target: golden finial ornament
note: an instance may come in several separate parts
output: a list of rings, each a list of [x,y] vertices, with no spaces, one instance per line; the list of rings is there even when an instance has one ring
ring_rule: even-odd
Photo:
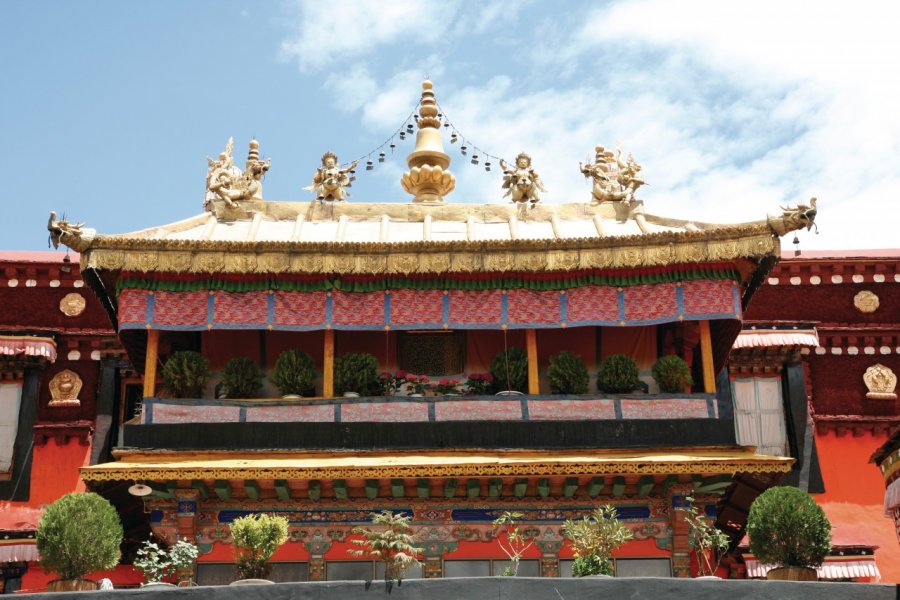
[[[414,196],[413,202],[417,203],[438,204],[443,203],[443,197],[451,192],[455,187],[455,177],[449,170],[451,159],[444,151],[436,102],[431,81],[425,80],[422,85],[422,97],[419,109],[418,128],[415,149],[406,157],[409,170],[401,177],[401,183],[404,190]]]

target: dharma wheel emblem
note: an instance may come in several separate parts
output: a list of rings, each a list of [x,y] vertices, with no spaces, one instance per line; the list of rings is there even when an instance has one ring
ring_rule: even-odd
[[[59,310],[68,316],[73,317],[77,316],[83,313],[86,307],[86,302],[84,298],[81,294],[72,292],[66,295],[62,298],[59,304]]]
[[[78,406],[80,403],[78,396],[83,384],[81,379],[78,374],[70,370],[66,369],[58,373],[50,380],[49,385],[51,396],[50,407]]]
[[[863,290],[856,294],[853,301],[855,306],[860,312],[867,313],[871,313],[877,310],[880,304],[880,300],[876,294],[867,290]]]
[[[868,368],[863,376],[864,382],[868,389],[867,398],[892,400],[897,398],[895,391],[897,381],[897,377],[890,368],[880,364],[876,364]]]

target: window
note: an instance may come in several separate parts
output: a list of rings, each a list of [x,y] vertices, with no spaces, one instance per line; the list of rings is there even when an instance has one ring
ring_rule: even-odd
[[[384,579],[384,564],[379,562],[369,561],[326,561],[326,579],[330,581],[351,581],[360,580],[367,581]],[[415,579],[423,577],[421,568],[413,567],[404,573],[403,579]]]
[[[202,586],[219,585],[226,585],[238,579],[236,568],[233,563],[198,563],[197,568],[197,583]],[[272,569],[267,579],[282,583],[308,580],[308,562],[277,562],[271,563]]]
[[[465,369],[465,333],[460,331],[415,331],[411,332],[400,332],[398,336],[398,361],[400,369],[412,373],[433,376],[447,375],[463,373]]]
[[[671,559],[667,558],[620,558],[615,560],[616,577],[672,577],[671,563]],[[570,559],[564,559],[559,561],[559,567],[560,577],[572,577],[572,565],[574,561]]]
[[[505,559],[501,560],[445,560],[443,564],[443,577],[447,578],[454,577],[469,577],[502,576],[506,568],[511,566],[511,562]],[[517,576],[524,577],[540,577],[540,560],[520,560]]]
[[[756,446],[758,454],[781,456],[787,456],[787,442],[786,427],[780,379],[776,378],[750,378],[733,380],[735,411],[735,422],[737,442],[741,445]]]
[[[0,384],[0,479],[9,479],[13,465],[14,455],[14,447],[17,434],[19,419],[19,412],[21,403],[22,387],[20,383]]]

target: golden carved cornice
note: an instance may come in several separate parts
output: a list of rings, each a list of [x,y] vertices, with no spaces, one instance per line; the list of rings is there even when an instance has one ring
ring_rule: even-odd
[[[116,271],[187,273],[276,273],[393,274],[465,272],[533,272],[603,268],[630,268],[727,261],[780,254],[780,241],[772,235],[764,224],[686,232],[668,232],[620,237],[475,241],[423,241],[394,243],[368,242],[257,242],[170,240],[98,236],[90,248],[81,254],[82,268]]]

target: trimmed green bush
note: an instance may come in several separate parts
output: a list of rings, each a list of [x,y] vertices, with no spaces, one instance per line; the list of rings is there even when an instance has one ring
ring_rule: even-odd
[[[262,372],[257,363],[248,358],[241,357],[232,359],[227,362],[222,374],[222,387],[227,398],[234,399],[240,399],[257,397],[262,385]]]
[[[69,493],[48,506],[41,517],[36,535],[36,545],[44,568],[59,574],[61,579],[80,579],[90,572],[114,568],[120,559],[120,547],[123,537],[123,528],[116,509],[104,498],[94,493]]]
[[[288,540],[288,520],[284,517],[271,514],[252,514],[247,516],[234,519],[231,525],[232,546],[238,572],[241,579],[264,578],[268,576],[272,566],[268,562],[277,549]]]
[[[528,361],[526,351],[517,347],[512,347],[506,352],[502,351],[497,354],[490,365],[489,371],[493,378],[492,391],[494,393],[507,390],[523,392],[527,392],[528,378]]]
[[[681,357],[674,355],[667,355],[659,358],[652,367],[651,372],[654,379],[657,383],[661,392],[666,393],[677,393],[682,392],[687,388],[693,384],[693,380],[690,368],[687,363]]]
[[[375,395],[383,392],[383,386],[379,379],[377,359],[372,355],[367,353],[349,353],[335,359],[334,366],[334,376],[335,394],[341,395],[347,392],[354,392],[364,396]]]
[[[770,488],[758,497],[751,506],[747,523],[750,549],[761,563],[793,567],[816,567],[822,564],[831,549],[831,525],[825,513],[809,494],[793,487],[782,486]]]
[[[626,355],[611,355],[602,362],[599,369],[597,383],[599,391],[614,394],[629,393],[644,387],[644,383],[639,378],[639,372],[635,361]]]
[[[563,350],[550,358],[547,374],[550,384],[551,394],[583,394],[588,392],[589,375],[587,368],[579,356]]]
[[[166,392],[176,398],[201,398],[206,383],[209,377],[209,361],[197,351],[180,351],[172,354],[162,367],[162,376],[164,380]]]
[[[316,376],[315,364],[311,356],[303,351],[292,349],[281,353],[276,361],[274,370],[270,373],[269,380],[280,390],[283,395],[293,395],[310,396],[314,395],[314,384]]]

